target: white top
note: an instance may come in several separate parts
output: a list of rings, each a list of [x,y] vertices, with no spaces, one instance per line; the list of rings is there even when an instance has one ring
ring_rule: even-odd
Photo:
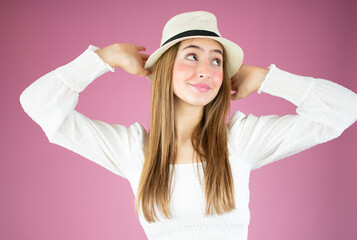
[[[250,221],[249,202],[249,181],[250,171],[337,137],[357,120],[357,94],[333,82],[322,79],[295,75],[279,69],[271,63],[270,70],[257,93],[263,92],[286,99],[297,106],[295,115],[280,116],[276,115],[256,116],[236,111],[230,120],[228,125],[230,161],[235,186],[236,209],[228,214],[213,216],[204,216],[205,203],[204,188],[200,186],[196,169],[192,166],[200,166],[205,163],[193,163],[175,165],[174,188],[170,206],[174,219],[148,224],[143,217],[138,218],[148,238],[152,240],[205,239],[233,239],[246,240]],[[100,48],[90,45],[83,53],[71,62],[54,70],[39,78],[23,91],[20,97],[21,104],[26,113],[42,128],[51,143],[57,144],[81,155],[88,159],[125,178],[130,182],[134,195],[136,194],[144,158],[143,149],[143,140],[148,135],[143,126],[137,122],[128,127],[116,124],[110,124],[97,120],[93,120],[74,110],[80,93],[94,80],[108,71],[114,72],[113,68],[102,60],[94,51]],[[203,182],[203,171],[200,167],[200,175]]]

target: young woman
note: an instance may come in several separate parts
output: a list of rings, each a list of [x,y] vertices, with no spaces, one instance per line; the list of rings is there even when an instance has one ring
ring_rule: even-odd
[[[220,36],[215,16],[209,12],[199,11],[179,14],[168,21],[163,31],[161,47],[150,56],[142,52],[146,48],[126,43],[117,43],[100,49],[92,45],[75,60],[39,78],[21,94],[20,101],[27,114],[42,127],[50,142],[67,148],[95,162],[128,180],[136,196],[136,210],[148,239],[247,239],[250,217],[249,206],[249,179],[250,171],[337,137],[357,120],[357,94],[329,80],[295,75],[280,69],[273,64],[266,68],[242,65],[243,52],[239,46]],[[137,122],[128,127],[90,119],[74,110],[80,93],[94,80],[108,71],[114,72],[114,68],[121,68],[127,72],[148,78],[152,83],[152,101],[150,131],[148,132]],[[230,101],[246,97],[255,91],[267,93],[284,98],[297,106],[296,115],[279,116],[275,115],[261,116],[247,115],[237,110],[229,120]],[[231,90],[237,91],[231,96]]]

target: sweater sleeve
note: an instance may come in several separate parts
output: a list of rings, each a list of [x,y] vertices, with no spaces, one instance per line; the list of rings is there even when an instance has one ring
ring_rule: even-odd
[[[248,163],[252,170],[259,168],[265,165],[297,153],[319,144],[329,141],[341,135],[343,131],[353,124],[357,119],[357,94],[346,88],[333,82],[323,79],[296,75],[277,68],[274,63],[269,66],[269,72],[258,90],[258,93],[264,92],[274,96],[281,97],[296,105],[296,114],[290,114],[283,116],[274,115],[256,116],[252,114],[247,115],[237,110],[233,115],[228,124],[229,136],[229,144],[233,150],[234,154],[244,161]]]
[[[23,91],[20,97],[20,102],[25,112],[42,128],[50,142],[59,145],[72,151],[98,164],[116,174],[128,179],[134,168],[132,159],[130,146],[138,148],[146,130],[137,122],[128,127],[116,124],[110,124],[97,120],[91,119],[73,109],[78,103],[79,94],[94,80],[108,71],[114,72],[114,68],[107,64],[94,52],[100,48],[90,45],[84,52],[71,62],[52,71],[39,78]]]

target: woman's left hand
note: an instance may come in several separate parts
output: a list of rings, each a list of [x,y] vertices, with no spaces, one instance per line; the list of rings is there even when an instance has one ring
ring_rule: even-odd
[[[260,87],[267,74],[269,71],[269,69],[265,68],[248,65],[242,64],[242,65],[238,71],[231,79],[231,90],[236,92],[230,96],[232,100],[236,100],[247,97],[248,96],[255,91],[257,91]]]

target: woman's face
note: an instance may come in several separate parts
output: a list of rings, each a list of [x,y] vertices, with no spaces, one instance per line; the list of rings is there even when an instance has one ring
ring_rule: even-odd
[[[220,44],[214,40],[205,38],[197,38],[195,39],[191,39],[183,40],[180,44],[173,68],[172,88],[177,100],[193,105],[204,106],[213,100],[217,94],[222,84],[223,74],[223,50]]]

